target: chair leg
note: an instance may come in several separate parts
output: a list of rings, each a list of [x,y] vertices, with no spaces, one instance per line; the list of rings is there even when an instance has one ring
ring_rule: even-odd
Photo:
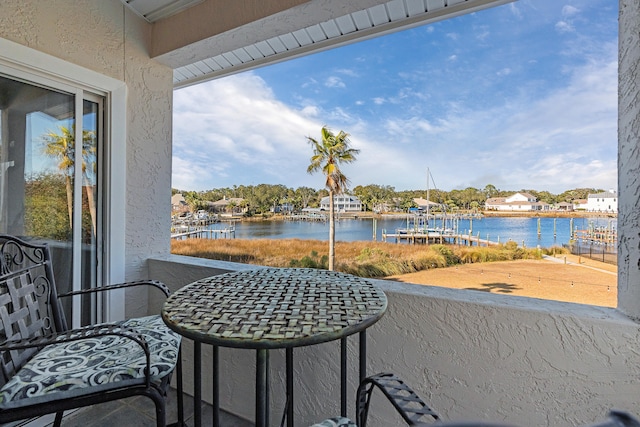
[[[181,345],[178,353],[177,374],[176,378],[177,384],[177,400],[178,422],[178,426],[185,426],[184,419],[184,406],[183,379]]]
[[[62,411],[58,412],[57,411],[55,418],[53,426],[56,427],[60,427],[64,412]]]
[[[143,394],[153,400],[155,405],[156,413],[156,421],[157,427],[166,427],[166,400],[164,394],[159,390],[152,386],[149,390]]]

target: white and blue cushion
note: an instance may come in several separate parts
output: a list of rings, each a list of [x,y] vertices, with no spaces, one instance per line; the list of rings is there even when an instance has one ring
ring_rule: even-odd
[[[351,420],[347,418],[343,417],[336,417],[327,419],[319,423],[313,425],[310,427],[357,427],[357,425]]]
[[[0,410],[65,399],[84,394],[89,386],[96,392],[104,391],[134,384],[145,384],[146,357],[140,345],[130,339],[116,335],[106,335],[69,342],[48,345],[40,351],[7,382],[0,390]],[[143,335],[149,347],[151,358],[151,380],[159,382],[171,373],[177,362],[180,343],[180,336],[167,328],[159,315],[127,320],[119,323]]]

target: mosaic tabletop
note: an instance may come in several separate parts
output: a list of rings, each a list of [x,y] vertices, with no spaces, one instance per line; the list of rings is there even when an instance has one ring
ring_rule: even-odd
[[[314,344],[342,338],[365,329],[381,318],[387,307],[386,295],[368,279],[326,270],[283,268],[265,268],[228,273],[199,280],[182,288],[170,296],[163,305],[162,316],[168,327],[186,337],[205,343],[228,347],[264,349],[294,347]]]

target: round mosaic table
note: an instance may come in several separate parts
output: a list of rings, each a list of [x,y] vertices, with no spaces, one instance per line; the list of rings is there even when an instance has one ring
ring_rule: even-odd
[[[293,426],[293,348],[341,339],[341,410],[346,417],[346,370],[347,361],[346,338],[356,333],[360,335],[359,349],[360,379],[366,377],[366,329],[382,317],[387,307],[386,295],[369,280],[341,273],[314,269],[263,268],[217,275],[191,283],[171,295],[163,305],[162,318],[170,329],[194,341],[195,400],[196,408],[195,418],[196,426],[200,426],[201,379],[200,343],[214,345],[214,390],[213,394],[214,425],[218,425],[219,390],[217,346],[257,350],[256,377],[256,427],[267,426],[269,420],[268,399],[268,375],[269,349],[286,348],[287,426]]]

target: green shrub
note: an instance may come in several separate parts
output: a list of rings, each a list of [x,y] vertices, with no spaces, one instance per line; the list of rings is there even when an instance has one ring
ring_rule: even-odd
[[[310,256],[305,256],[299,260],[293,259],[289,262],[289,267],[300,268],[328,269],[328,255],[323,255],[319,260],[317,251],[312,251]]]
[[[431,249],[435,252],[443,256],[445,261],[445,265],[448,266],[460,264],[461,258],[456,254],[454,252],[450,246],[446,246],[441,244],[431,245]]]

